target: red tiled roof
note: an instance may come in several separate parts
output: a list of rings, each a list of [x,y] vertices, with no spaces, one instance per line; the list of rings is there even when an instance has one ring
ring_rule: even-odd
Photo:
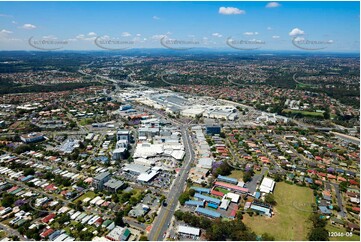
[[[224,195],[225,194],[219,191],[213,190],[211,190],[211,194],[217,196],[223,197]]]
[[[244,188],[234,185],[223,182],[221,182],[217,181],[216,183],[215,181],[215,186],[219,186],[231,189],[232,190],[241,191],[239,192],[247,193],[249,190],[246,188]]]
[[[54,232],[54,230],[50,228],[50,229],[47,230],[41,233],[40,235],[42,238],[46,238],[47,237]]]
[[[50,214],[48,215],[41,220],[43,223],[47,223],[57,215],[54,214]]]

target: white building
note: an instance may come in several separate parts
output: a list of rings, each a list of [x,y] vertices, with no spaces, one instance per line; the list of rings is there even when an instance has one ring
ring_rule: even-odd
[[[260,186],[260,191],[264,193],[272,193],[274,189],[275,183],[273,179],[266,177],[262,180],[262,182]]]

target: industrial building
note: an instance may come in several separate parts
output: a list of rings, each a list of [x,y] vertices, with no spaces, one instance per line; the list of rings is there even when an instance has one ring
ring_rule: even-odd
[[[94,177],[92,184],[94,188],[99,189],[97,190],[102,190],[103,188],[104,183],[105,183],[110,180],[111,176],[112,175],[108,172],[103,172]]]
[[[119,190],[123,188],[125,185],[126,184],[122,181],[114,179],[110,179],[110,180],[104,183],[104,185],[103,185],[105,190],[115,193]]]
[[[37,133],[33,132],[35,133],[30,133],[25,135],[21,135],[20,138],[24,143],[32,143],[41,141],[45,139],[43,135],[44,134]]]
[[[199,237],[201,233],[201,230],[197,228],[193,227],[179,225],[178,228],[178,233],[181,235],[183,235],[190,236],[188,235],[195,236]]]

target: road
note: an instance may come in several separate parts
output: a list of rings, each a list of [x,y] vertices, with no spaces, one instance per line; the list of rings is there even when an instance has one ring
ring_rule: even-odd
[[[1,223],[0,224],[0,229],[4,230],[6,232],[7,236],[8,237],[12,236],[16,236],[19,237],[20,241],[29,241],[29,240],[24,238],[17,230],[13,229],[8,226]]]
[[[152,241],[160,241],[164,239],[164,235],[168,228],[175,211],[175,209],[178,203],[178,199],[181,194],[184,190],[189,171],[190,171],[192,161],[194,160],[194,153],[191,146],[191,143],[187,127],[182,126],[182,135],[184,143],[186,154],[182,168],[180,170],[178,175],[173,183],[167,198],[166,201],[168,203],[167,207],[161,207],[160,211],[158,215],[153,223],[152,229],[148,235],[148,239]]]
[[[335,183],[330,183],[334,186],[336,195],[337,202],[340,209],[340,212],[338,214],[343,217],[346,217],[347,214],[345,213],[342,202],[342,197],[341,193],[339,189],[339,185]]]

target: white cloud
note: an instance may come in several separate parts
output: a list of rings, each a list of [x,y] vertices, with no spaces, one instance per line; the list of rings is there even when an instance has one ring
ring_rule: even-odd
[[[297,36],[294,40],[295,41],[303,41],[306,40],[302,37]]]
[[[84,39],[85,37],[85,35],[84,34],[80,34],[76,36],[76,39]]]
[[[34,29],[37,27],[35,25],[31,24],[24,24],[21,28],[31,30],[29,29]]]
[[[161,34],[156,34],[158,35],[154,35],[150,38],[154,40],[159,40],[165,37],[167,37],[167,35]]]
[[[160,20],[160,17],[156,16],[153,16],[152,19],[156,20]]]
[[[58,38],[52,35],[47,35],[49,36],[43,36],[44,39],[49,39],[54,40],[58,39]]]
[[[269,2],[266,6],[266,8],[276,8],[281,6],[282,5],[277,2]]]
[[[244,14],[247,13],[243,10],[233,7],[220,7],[219,10],[219,14],[228,15]]]
[[[10,38],[9,34],[11,34],[14,32],[4,29],[3,28],[0,32],[0,40],[10,40]]]
[[[222,34],[218,33],[212,33],[212,36],[216,37],[220,37],[218,38],[222,37]]]
[[[10,34],[14,32],[8,30],[2,29],[0,32],[2,34]]]
[[[123,37],[129,37],[132,35],[128,32],[124,32],[120,35]]]
[[[94,32],[90,32],[89,31],[88,36],[95,36],[98,35]]]
[[[258,35],[258,32],[245,32],[244,35],[250,36],[254,35]]]
[[[331,40],[328,40],[328,43],[333,43],[335,41]]]
[[[279,39],[281,37],[279,36],[275,35],[271,37],[274,39]]]
[[[140,34],[136,34],[137,37],[140,37],[142,35]]]
[[[4,14],[0,14],[0,17],[13,18],[13,16],[12,15]]]
[[[290,31],[292,32],[289,32],[289,36],[294,36],[303,35],[305,32],[302,30],[298,28],[295,28]]]
[[[267,30],[270,30],[268,31],[272,30],[272,27],[267,27]]]
[[[17,24],[17,22],[16,21],[12,21],[12,24]]]

